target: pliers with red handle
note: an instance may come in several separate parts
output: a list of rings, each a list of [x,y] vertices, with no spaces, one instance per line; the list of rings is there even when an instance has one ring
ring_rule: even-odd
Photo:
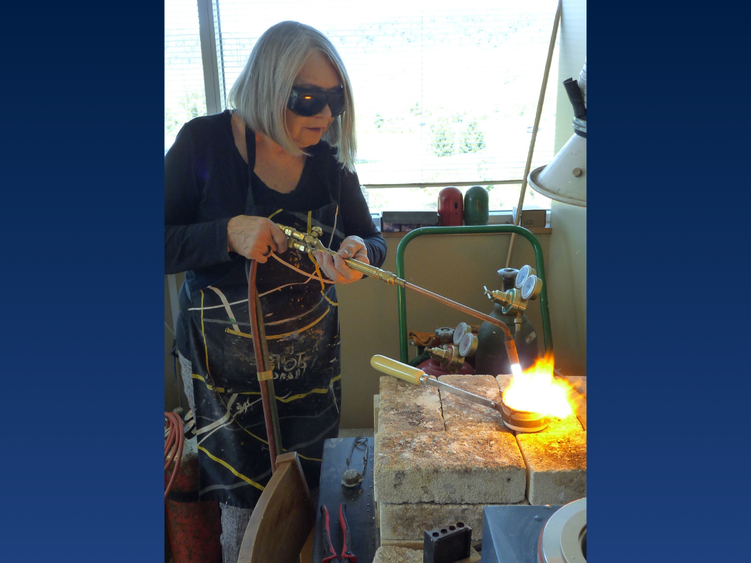
[[[340,506],[339,513],[340,525],[342,530],[343,542],[341,558],[340,562],[349,561],[352,563],[357,563],[357,558],[351,550],[351,538],[350,531],[346,515],[346,505],[342,503]]]
[[[326,506],[322,505],[320,509],[323,519],[323,526],[322,531],[324,552],[324,556],[321,563],[340,563],[339,559],[332,545],[330,533],[330,517]]]
[[[346,517],[346,505],[342,503],[339,508],[339,520],[343,538],[343,542],[341,558],[338,557],[336,552],[333,547],[330,532],[330,517],[326,506],[322,505],[320,509],[323,519],[323,526],[322,530],[323,538],[324,556],[321,563],[343,563],[348,562],[353,563],[357,563],[357,557],[351,550],[351,536],[349,526]]]

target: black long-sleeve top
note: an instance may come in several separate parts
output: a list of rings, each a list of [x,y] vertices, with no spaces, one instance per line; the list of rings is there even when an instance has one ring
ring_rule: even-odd
[[[229,109],[219,114],[196,118],[185,124],[165,157],[165,274],[186,272],[186,279],[180,293],[181,311],[187,302],[189,293],[225,278],[243,257],[227,250],[227,224],[232,217],[245,213],[249,184],[249,167],[235,146]],[[335,149],[323,141],[305,150],[311,155],[307,158],[298,186],[290,194],[281,194],[265,186],[258,177],[254,178],[253,196],[255,204],[274,206],[292,211],[305,211],[333,203],[339,204],[339,228],[348,236],[360,236],[365,242],[370,263],[380,267],[387,253],[385,241],[373,222],[356,174],[346,170],[335,158]],[[253,134],[248,136],[248,152],[255,151]],[[182,349],[178,334],[178,349]]]

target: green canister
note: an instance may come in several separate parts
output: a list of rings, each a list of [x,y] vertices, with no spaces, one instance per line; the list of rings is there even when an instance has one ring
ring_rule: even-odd
[[[464,198],[464,225],[487,225],[489,217],[489,208],[488,193],[486,189],[481,186],[472,186],[466,192]]]

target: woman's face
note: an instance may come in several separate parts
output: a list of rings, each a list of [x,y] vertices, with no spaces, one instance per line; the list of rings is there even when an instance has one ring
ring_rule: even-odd
[[[315,116],[307,117],[297,115],[288,108],[286,110],[286,122],[289,133],[296,145],[302,149],[317,144],[334,120],[329,107],[325,106],[321,112]],[[336,70],[321,52],[315,51],[307,60],[294,82],[294,86],[311,86],[323,89],[335,89],[341,86]]]

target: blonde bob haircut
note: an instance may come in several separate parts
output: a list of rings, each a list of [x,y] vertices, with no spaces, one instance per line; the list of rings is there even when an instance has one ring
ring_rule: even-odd
[[[356,148],[354,107],[351,86],[345,67],[334,45],[322,33],[307,25],[292,21],[285,21],[272,26],[259,38],[244,67],[230,91],[228,97],[229,106],[236,110],[251,130],[267,135],[287,152],[295,156],[305,154],[293,141],[287,129],[286,120],[287,103],[295,80],[310,55],[319,50],[334,67],[344,89],[345,112],[336,118],[322,139],[337,149],[337,160],[349,170],[354,171]]]

